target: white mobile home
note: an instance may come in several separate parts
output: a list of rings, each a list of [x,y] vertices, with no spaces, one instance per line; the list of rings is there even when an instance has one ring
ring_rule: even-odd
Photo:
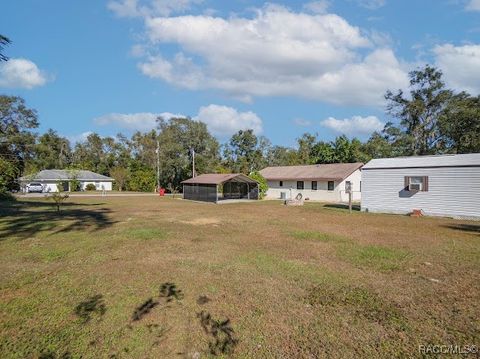
[[[422,210],[424,214],[435,216],[445,216],[457,218],[465,218],[480,219],[480,153],[472,154],[425,156],[379,159],[370,160],[362,169],[362,211],[406,214],[416,210]]]
[[[71,182],[75,180],[79,182],[80,186],[80,190],[85,191],[87,185],[92,184],[95,186],[96,190],[100,190],[111,191],[112,189],[113,178],[89,171],[83,170],[43,170],[34,175],[22,177],[19,181],[22,187],[26,191],[29,183],[40,183],[43,188],[43,192],[70,191]]]
[[[302,194],[303,198],[316,201],[335,202],[348,202],[347,186],[351,186],[353,195],[353,200],[358,202],[361,198],[361,169],[364,163],[338,163],[334,164],[326,164],[295,166],[288,166],[268,167],[260,171],[262,175],[267,181],[269,187],[266,195],[266,199],[294,199],[298,193]]]

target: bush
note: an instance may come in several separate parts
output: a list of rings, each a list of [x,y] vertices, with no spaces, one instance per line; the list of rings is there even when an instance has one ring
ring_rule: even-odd
[[[9,202],[15,202],[16,200],[16,199],[11,193],[7,192],[0,191],[0,201]]]
[[[85,190],[90,191],[94,191],[96,190],[96,186],[94,184],[90,183],[91,184],[87,184],[85,188]]]
[[[263,199],[268,189],[268,185],[266,179],[257,171],[253,172],[248,176],[259,183],[258,188],[259,186],[259,195],[258,193],[259,199]]]

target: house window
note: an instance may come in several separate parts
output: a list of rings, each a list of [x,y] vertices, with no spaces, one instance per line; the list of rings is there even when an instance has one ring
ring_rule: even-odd
[[[317,190],[317,181],[312,181],[311,184],[311,189],[313,190]]]
[[[329,191],[333,191],[334,189],[334,181],[328,181],[328,189]]]
[[[100,186],[100,182],[95,182],[95,187],[98,189]]]
[[[304,188],[304,182],[302,181],[297,181],[297,190],[303,190]]]
[[[360,193],[362,190],[362,181],[360,181],[359,183],[360,189]]]
[[[428,176],[405,176],[404,182],[405,186],[405,190],[412,192],[419,192],[428,191]]]
[[[283,181],[279,181],[279,186],[282,187],[283,187]]]

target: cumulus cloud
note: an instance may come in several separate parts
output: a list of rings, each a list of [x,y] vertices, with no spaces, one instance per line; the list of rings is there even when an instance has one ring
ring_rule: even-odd
[[[255,113],[250,111],[246,112],[240,112],[231,107],[212,104],[208,106],[201,107],[197,116],[193,117],[193,120],[205,123],[213,135],[217,136],[221,138],[227,137],[232,135],[240,130],[253,129],[256,134],[260,134],[262,131],[262,120]]]
[[[252,129],[258,134],[262,132],[262,120],[254,113],[250,111],[246,112],[240,112],[234,108],[220,105],[211,104],[200,108],[197,115],[191,120],[204,122],[212,134],[221,138],[229,136],[240,130]],[[181,114],[174,114],[169,112],[157,113],[148,113],[133,113],[129,114],[113,113],[101,116],[94,119],[94,123],[101,126],[114,126],[133,131],[148,131],[156,127],[156,118],[161,117],[167,120],[176,117],[188,117]]]
[[[179,114],[173,114],[168,112],[160,113],[147,113],[133,113],[129,114],[113,113],[108,114],[98,117],[94,119],[94,123],[103,126],[112,125],[129,130],[137,131],[148,131],[155,128],[157,118],[161,117],[165,119],[169,119],[175,117],[187,117]]]
[[[47,76],[45,72],[40,70],[36,64],[28,59],[20,58],[13,58],[8,61],[0,63],[0,87],[15,88],[20,88],[31,89],[35,87],[42,86],[48,81]]]
[[[160,79],[177,86],[194,90],[203,89],[216,89],[247,101],[256,96],[294,96],[340,104],[374,105],[382,103],[385,90],[389,88],[401,88],[409,83],[404,67],[389,47],[374,48],[375,43],[357,27],[351,25],[343,18],[334,14],[297,13],[277,5],[268,5],[257,11],[253,18],[232,17],[227,19],[202,15],[169,17],[149,17],[145,19],[147,36],[153,45],[176,44],[180,51],[170,59],[160,53],[147,57],[139,65],[140,70],[147,76]]]
[[[466,6],[466,10],[469,11],[480,11],[480,0],[470,0],[467,4]]]
[[[375,131],[381,131],[384,127],[385,124],[380,121],[376,116],[369,116],[365,117],[359,116],[352,116],[354,117],[343,119],[338,119],[331,117],[321,121],[321,125],[330,129],[338,133],[347,135],[352,136],[357,136],[368,135]]]
[[[74,145],[77,143],[85,142],[88,136],[94,133],[91,131],[85,131],[87,132],[79,133],[81,134],[67,136],[67,138],[72,145]]]
[[[108,9],[115,13],[118,17],[158,16],[169,16],[170,14],[182,12],[190,9],[194,5],[203,2],[203,0],[151,0],[147,1],[135,0],[110,0],[107,4]]]
[[[458,90],[464,90],[474,95],[480,94],[480,45],[473,45],[455,46],[451,44],[446,44],[442,45],[437,45],[434,50],[436,65],[438,67],[443,71],[445,79],[448,85]]]

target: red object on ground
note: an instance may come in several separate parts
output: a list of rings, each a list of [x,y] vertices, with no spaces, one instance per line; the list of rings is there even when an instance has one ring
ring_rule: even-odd
[[[160,188],[159,191],[159,196],[165,196],[165,189],[164,188]]]
[[[422,217],[423,215],[423,213],[421,209],[414,209],[412,213],[409,215],[412,217]]]

